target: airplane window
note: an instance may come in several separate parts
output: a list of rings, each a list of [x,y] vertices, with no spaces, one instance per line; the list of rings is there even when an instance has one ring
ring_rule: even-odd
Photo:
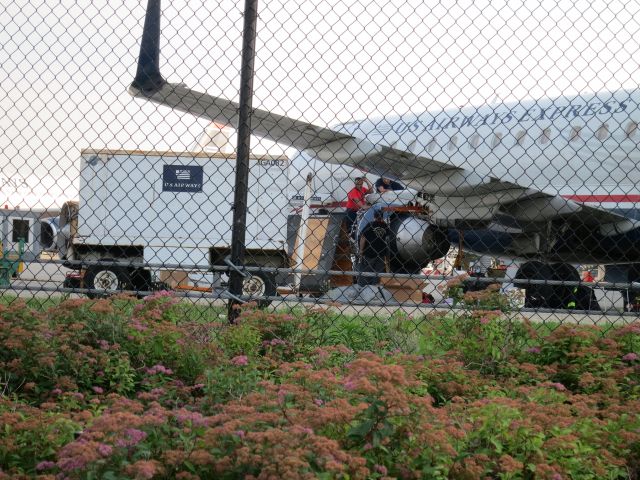
[[[634,138],[637,132],[638,126],[637,122],[633,121],[631,121],[627,124],[626,131],[627,138]]]
[[[525,130],[520,130],[516,135],[516,141],[518,145],[523,146],[526,140],[526,135],[527,135]]]
[[[502,141],[503,133],[499,132],[495,134],[493,139],[492,142],[492,148],[494,148],[498,146],[501,142]]]
[[[431,153],[435,150],[436,145],[436,141],[435,138],[432,138],[429,142],[427,146],[427,151]]]
[[[449,151],[452,151],[456,149],[457,145],[458,138],[457,135],[453,135],[455,136],[451,137],[448,143]]]
[[[582,127],[580,126],[573,126],[571,131],[569,140],[570,142],[574,142],[580,140],[580,134]]]
[[[608,137],[609,133],[609,126],[606,122],[600,126],[596,132],[596,138],[601,141],[603,141]]]
[[[471,148],[476,148],[480,145],[481,139],[480,135],[476,133],[470,137],[469,142]]]
[[[538,143],[542,145],[550,142],[551,130],[550,128],[545,128],[538,138]]]

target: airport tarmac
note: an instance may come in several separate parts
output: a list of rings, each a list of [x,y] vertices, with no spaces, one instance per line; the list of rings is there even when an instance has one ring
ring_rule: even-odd
[[[304,308],[319,308],[349,316],[364,316],[387,317],[401,312],[408,317],[415,319],[432,316],[436,316],[454,312],[460,314],[464,310],[430,305],[385,305],[379,304],[353,305],[322,302],[315,298],[307,297],[299,298],[293,294],[274,300],[269,308],[280,311]],[[638,320],[638,313],[561,310],[551,311],[521,309],[507,314],[513,320],[527,319],[535,323],[563,323],[601,326],[627,324]],[[57,297],[65,295],[72,298],[83,298],[84,294],[79,294],[62,288],[65,270],[50,265],[45,268],[32,270],[40,275],[47,273],[46,281],[27,275],[13,281],[9,288],[0,288],[0,296],[17,296],[23,299]],[[227,305],[227,300],[201,293],[176,294],[192,302],[203,305],[210,305],[223,307]]]
[[[316,298],[305,296],[287,295],[274,300],[270,308],[278,310],[288,310],[296,308],[327,308],[334,312],[350,316],[366,315],[371,316],[388,316],[401,312],[414,318],[432,315],[441,315],[452,311],[452,307],[423,304],[386,305],[380,304],[355,305],[322,302]],[[11,286],[0,290],[0,295],[16,295],[22,298],[45,298],[65,295],[75,297],[84,296],[62,288],[66,274],[71,271],[60,263],[42,261],[25,264],[25,269],[18,278],[13,280]],[[607,312],[591,311],[557,310],[551,311],[523,309],[509,314],[512,319],[521,319],[526,318],[535,323],[565,323],[589,325],[608,325],[633,322],[638,319],[638,313],[633,313],[614,311]],[[196,292],[182,293],[177,294],[200,304],[223,306],[227,305],[227,300]]]
[[[71,271],[60,263],[56,263],[47,261],[42,261],[38,262],[29,262],[24,264],[24,270],[19,274],[17,278],[12,281],[12,287],[16,288],[25,289],[25,287],[37,289],[39,287],[61,287],[63,283],[67,273]]]

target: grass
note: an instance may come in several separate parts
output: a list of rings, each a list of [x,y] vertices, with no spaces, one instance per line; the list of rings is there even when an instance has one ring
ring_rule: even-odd
[[[459,328],[459,317],[465,314],[463,310],[452,310],[445,313],[436,311],[413,316],[407,314],[400,310],[393,312],[387,309],[382,309],[375,314],[360,313],[351,315],[340,312],[337,308],[313,307],[307,308],[283,306],[277,309],[277,313],[286,313],[298,319],[306,318],[310,331],[306,333],[312,337],[316,345],[343,345],[355,351],[376,350],[383,344],[392,349],[400,349],[407,352],[438,357],[457,346],[451,342]],[[176,315],[178,320],[185,320],[193,322],[227,324],[227,305],[214,305],[191,302],[186,300],[179,303]],[[0,304],[9,305],[19,300],[23,300],[29,308],[39,311],[45,311],[58,305],[71,296],[66,295],[23,299],[11,294],[0,294]],[[563,323],[559,321],[547,321],[531,325],[540,336],[545,336],[557,329]],[[604,327],[603,334],[607,333],[608,329]],[[515,323],[522,319],[514,319]]]
[[[44,311],[56,306],[63,302],[65,300],[69,298],[68,295],[64,295],[52,297],[32,297],[27,299],[11,294],[6,294],[0,293],[0,305],[10,305],[17,301],[24,301],[27,306],[38,311]]]

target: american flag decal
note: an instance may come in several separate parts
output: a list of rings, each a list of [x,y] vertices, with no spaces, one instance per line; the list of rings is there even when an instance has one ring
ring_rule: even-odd
[[[203,184],[203,167],[199,165],[163,165],[162,187],[162,191],[167,192],[202,192]]]
[[[176,177],[178,180],[182,180],[189,181],[191,178],[191,174],[189,170],[176,170]]]

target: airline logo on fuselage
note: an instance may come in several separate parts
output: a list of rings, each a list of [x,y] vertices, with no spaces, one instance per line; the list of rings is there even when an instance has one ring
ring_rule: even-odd
[[[498,107],[493,111],[487,114],[482,114],[478,111],[467,113],[460,111],[452,116],[448,114],[438,114],[427,121],[420,118],[408,122],[398,121],[390,124],[384,122],[377,125],[375,129],[379,134],[384,135],[391,130],[401,135],[407,132],[414,133],[418,135],[423,132],[453,129],[461,129],[467,127],[477,128],[486,125],[493,126],[501,124],[523,123],[528,122],[551,121],[561,118],[571,121],[576,118],[592,117],[598,115],[611,115],[627,111],[630,102],[610,100],[605,102],[592,102],[570,103],[563,105],[552,104],[548,106],[534,105],[526,109],[519,107],[508,109]]]
[[[3,190],[16,191],[14,192],[28,190],[29,186],[24,178],[18,176],[12,177],[7,177],[0,175],[0,186]]]

